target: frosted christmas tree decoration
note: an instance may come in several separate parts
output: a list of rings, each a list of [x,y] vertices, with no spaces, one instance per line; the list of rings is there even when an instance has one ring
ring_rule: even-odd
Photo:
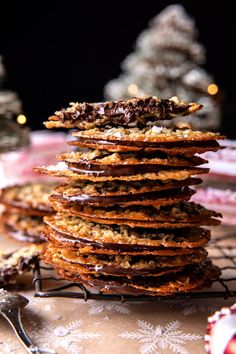
[[[220,112],[219,105],[214,96],[218,91],[218,87],[214,83],[214,79],[201,66],[205,61],[205,50],[203,46],[197,42],[197,30],[195,26],[195,22],[185,11],[181,5],[171,5],[166,8],[150,22],[149,27],[140,34],[136,42],[134,52],[127,56],[121,65],[123,72],[118,78],[110,81],[105,88],[105,96],[109,99],[125,99],[137,96],[156,96],[162,98],[168,98],[173,96],[177,96],[189,102],[196,102],[205,106],[201,111],[195,113],[191,118],[179,118],[174,121],[174,125],[178,121],[191,123],[192,128],[200,130],[217,129],[220,124]],[[167,126],[171,123],[166,122]]]
[[[18,121],[19,124],[18,125],[15,120],[16,116],[22,112],[22,104],[16,93],[12,91],[3,90],[2,86],[5,76],[5,69],[2,61],[2,57],[0,55],[0,153],[2,153],[17,149],[29,145],[29,133],[27,128],[22,129],[19,125],[20,124],[24,124],[26,121],[22,123]]]
[[[2,61],[2,57],[0,55],[0,116],[4,115],[4,116],[8,118],[12,118],[13,115],[16,115],[22,112],[22,104],[16,93],[12,91],[4,90],[2,88],[2,84],[4,80],[5,76],[5,69]]]

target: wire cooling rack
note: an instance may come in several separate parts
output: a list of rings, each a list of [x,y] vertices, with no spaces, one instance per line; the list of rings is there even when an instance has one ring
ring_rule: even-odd
[[[60,297],[84,299],[86,301],[91,299],[94,300],[132,301],[144,301],[148,300],[159,301],[163,301],[173,299],[214,298],[222,298],[227,299],[231,297],[236,297],[236,232],[229,227],[222,228],[215,232],[208,247],[209,256],[216,265],[218,265],[222,272],[222,275],[214,283],[211,289],[204,291],[199,291],[184,293],[179,293],[169,296],[131,296],[119,294],[103,294],[98,292],[96,293],[91,291],[78,282],[69,282],[57,277],[53,268],[45,266],[39,263],[35,266],[34,276],[35,296],[44,298],[53,297]]]

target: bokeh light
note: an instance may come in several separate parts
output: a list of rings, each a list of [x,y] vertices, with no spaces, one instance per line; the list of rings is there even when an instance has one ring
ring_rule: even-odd
[[[219,89],[217,85],[215,84],[209,84],[207,88],[208,94],[212,95],[216,95],[218,93]]]
[[[138,86],[135,84],[131,84],[128,86],[128,90],[129,94],[133,96],[137,94],[138,90]]]
[[[21,114],[17,116],[17,120],[16,118],[18,124],[23,125],[27,122],[27,119],[25,115]]]

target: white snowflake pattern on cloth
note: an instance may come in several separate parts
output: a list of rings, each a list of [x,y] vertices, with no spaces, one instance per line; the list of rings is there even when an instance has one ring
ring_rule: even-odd
[[[174,353],[185,354],[189,353],[187,349],[183,345],[188,341],[197,341],[202,339],[202,336],[194,334],[184,333],[180,329],[181,323],[179,320],[170,322],[165,326],[157,325],[155,328],[152,324],[142,320],[137,320],[137,324],[139,328],[137,332],[129,332],[127,331],[120,334],[119,336],[126,339],[138,340],[141,343],[143,343],[140,348],[140,354],[148,354],[152,353],[159,354],[164,353],[168,349],[172,350]],[[160,349],[162,351],[156,351]]]
[[[22,349],[22,347],[14,345],[10,340],[8,342],[5,337],[4,340],[0,337],[0,353],[3,354],[7,354],[11,353],[14,354],[18,353],[18,351]]]
[[[82,324],[82,320],[78,320],[76,321],[71,321],[68,325],[64,326],[58,325],[60,326],[55,326],[47,323],[43,324],[42,329],[36,329],[30,333],[31,338],[36,342],[39,347],[42,346],[42,347],[51,349],[58,348],[62,348],[68,352],[72,354],[81,352],[82,348],[80,345],[82,340],[94,339],[98,339],[102,334],[91,332],[83,332],[81,329]]]
[[[209,313],[212,312],[217,309],[217,307],[209,305],[189,303],[190,304],[184,305],[183,303],[181,307],[183,308],[182,312],[185,316],[189,316],[197,312]]]
[[[190,316],[195,313],[198,312],[208,313],[216,311],[217,308],[218,307],[211,304],[204,302],[194,301],[192,298],[192,300],[187,302],[185,301],[175,300],[177,301],[171,300],[171,302],[169,304],[170,308],[176,308],[176,306],[179,310],[181,309],[184,316]]]
[[[130,312],[130,308],[129,310],[128,304],[121,303],[117,302],[100,302],[96,301],[98,302],[89,304],[89,312],[88,310],[89,315],[93,315],[98,314],[106,310],[107,311],[115,311],[121,314],[123,314],[128,315]]]

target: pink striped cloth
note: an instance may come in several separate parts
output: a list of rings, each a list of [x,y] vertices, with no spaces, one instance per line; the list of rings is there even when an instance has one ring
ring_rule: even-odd
[[[32,180],[39,179],[47,179],[51,177],[37,175],[33,170],[35,166],[52,164],[55,160],[55,156],[59,153],[67,151],[68,147],[66,143],[66,134],[59,132],[40,131],[36,131],[29,134],[31,143],[29,147],[20,150],[7,153],[0,155],[0,187],[2,187],[10,184],[21,183]]]

